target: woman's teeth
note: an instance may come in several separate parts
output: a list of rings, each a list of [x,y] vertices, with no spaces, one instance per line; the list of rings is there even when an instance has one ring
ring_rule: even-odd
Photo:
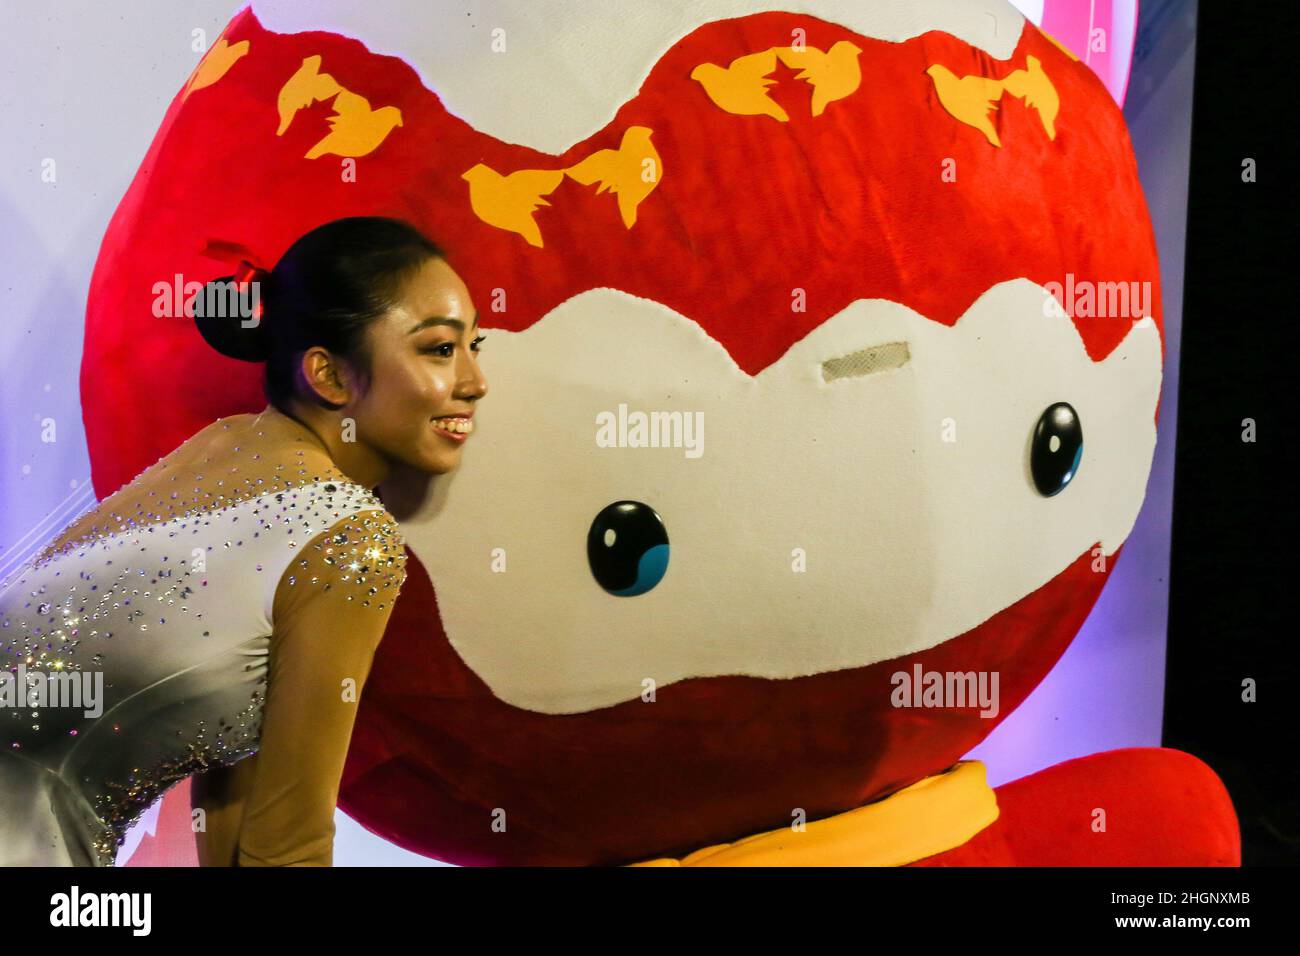
[[[472,419],[460,418],[440,418],[434,420],[435,426],[442,430],[460,434],[468,434],[472,432],[473,428],[473,424]]]

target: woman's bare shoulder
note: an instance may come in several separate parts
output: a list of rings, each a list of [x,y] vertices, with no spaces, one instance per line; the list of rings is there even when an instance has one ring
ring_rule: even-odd
[[[243,413],[220,418],[206,425],[122,487],[77,518],[54,538],[34,561],[39,563],[56,553],[83,545],[105,536],[167,521],[196,512],[228,507],[248,499],[322,480],[345,480],[326,450],[301,428],[279,416]]]

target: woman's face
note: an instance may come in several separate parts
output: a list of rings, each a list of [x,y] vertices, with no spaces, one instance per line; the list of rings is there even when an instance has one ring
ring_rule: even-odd
[[[358,438],[382,456],[424,472],[445,473],[458,466],[463,447],[473,439],[473,416],[478,401],[487,393],[487,385],[478,365],[477,315],[464,282],[442,258],[429,258],[405,285],[395,306],[368,327],[372,360],[369,386],[354,408]]]

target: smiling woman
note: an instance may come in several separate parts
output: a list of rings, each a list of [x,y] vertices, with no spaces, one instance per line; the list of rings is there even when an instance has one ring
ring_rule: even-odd
[[[436,475],[455,468],[485,383],[477,364],[476,319],[465,286],[427,239],[405,223],[376,217],[329,222],[299,239],[270,273],[244,266],[237,280],[261,284],[257,319],[203,313],[200,303],[225,301],[220,296],[195,298],[196,320],[205,339],[230,357],[265,360],[267,409],[214,421],[68,526],[0,592],[0,654],[25,662],[28,673],[99,677],[106,691],[94,709],[54,698],[23,702],[31,718],[13,722],[0,761],[0,865],[112,865],[129,825],[174,783],[196,773],[191,799],[205,824],[196,833],[201,864],[243,866],[329,866],[332,862],[335,803],[362,688],[405,576],[405,543],[396,522],[371,489],[399,465]]]
[[[232,357],[266,361],[264,390],[271,405],[315,431],[344,470],[368,487],[380,483],[398,462],[422,472],[443,473],[455,467],[477,403],[488,389],[476,362],[482,336],[476,336],[478,317],[465,284],[445,260],[439,247],[406,222],[382,217],[348,217],[322,225],[295,241],[271,272],[258,274],[264,318],[253,325],[233,317],[195,315],[201,332],[213,347]]]

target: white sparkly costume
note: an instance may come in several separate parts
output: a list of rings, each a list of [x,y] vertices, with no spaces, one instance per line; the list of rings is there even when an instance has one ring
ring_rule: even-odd
[[[97,530],[49,547],[5,582],[0,607],[0,865],[110,865],[127,827],[172,784],[198,770],[230,764],[267,747],[247,792],[240,795],[240,815],[224,852],[232,863],[324,865],[331,863],[334,800],[361,687],[404,577],[405,550],[395,523],[373,492],[346,479],[303,426],[241,414],[217,421],[122,489],[123,510],[114,496],[93,509]],[[246,436],[229,455],[219,449],[224,437]],[[223,458],[198,458],[215,448]]]

